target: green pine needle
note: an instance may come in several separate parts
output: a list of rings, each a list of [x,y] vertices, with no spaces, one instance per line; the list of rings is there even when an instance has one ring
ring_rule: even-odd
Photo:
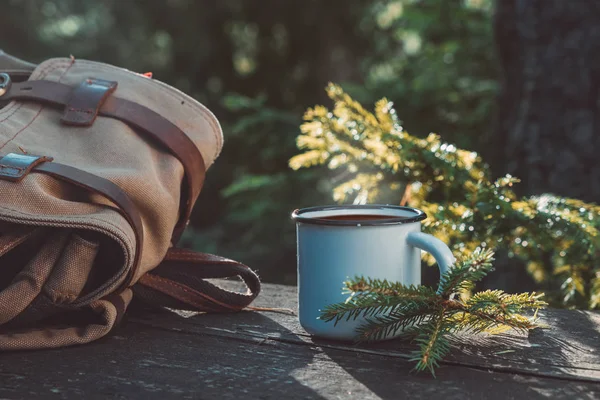
[[[412,307],[416,305],[421,305],[430,301],[434,298],[435,291],[428,287],[411,285],[407,286],[397,283],[391,283],[387,281],[358,277],[345,283],[345,292],[350,293],[350,297],[343,303],[331,305],[325,308],[320,318],[326,321],[330,321],[334,320],[336,324],[342,320],[353,320],[359,317],[368,317],[385,313],[395,313],[400,312],[406,307]]]
[[[411,360],[417,362],[414,369],[418,372],[420,372],[428,369],[435,377],[435,368],[439,367],[439,363],[450,351],[450,345],[446,334],[450,331],[451,325],[444,317],[443,311],[427,323],[421,326],[415,340],[419,347],[419,349],[413,352]]]
[[[366,323],[359,327],[357,331],[358,341],[374,341],[384,339],[384,338],[408,332],[403,332],[408,328],[418,326],[423,322],[431,317],[428,313],[432,310],[431,305],[425,302],[420,303],[416,302],[414,303],[407,303],[404,307],[397,309],[389,314],[379,315],[366,319]]]
[[[456,263],[456,265],[441,278],[440,291],[441,296],[446,297],[454,293],[459,293],[465,291],[471,290],[476,282],[480,280],[493,270],[492,265],[494,252],[490,250],[484,250],[477,248],[470,256]]]
[[[440,135],[432,133],[424,137],[412,135],[404,129],[391,101],[382,99],[376,103],[373,112],[349,96],[339,85],[329,84],[326,92],[334,104],[333,109],[317,106],[307,110],[297,143],[302,152],[291,159],[289,164],[294,170],[321,165],[329,169],[334,176],[333,200],[339,203],[402,203],[425,211],[431,217],[423,222],[424,230],[449,244],[454,252],[461,255],[473,253],[477,247],[503,249],[510,256],[526,262],[528,272],[539,286],[549,291],[547,299],[555,306],[583,308],[600,308],[600,216],[600,206],[573,199],[548,194],[526,197],[520,196],[515,189],[520,180],[509,175],[494,180],[490,166],[476,153],[445,142]],[[490,259],[483,257],[480,265],[470,264],[471,272],[459,268],[444,283],[443,294],[460,293],[471,290],[471,285],[488,272]],[[433,264],[433,257],[425,256],[425,262]]]
[[[540,327],[536,322],[537,311],[547,306],[546,302],[542,300],[543,294],[535,293],[508,294],[500,290],[488,290],[476,293],[464,299],[465,290],[470,289],[492,269],[493,251],[477,249],[473,254],[457,262],[453,268],[441,277],[441,290],[437,292],[432,288],[421,286],[409,286],[384,280],[356,277],[344,283],[346,292],[351,294],[345,302],[326,306],[320,318],[326,321],[338,322],[364,318],[364,322],[356,331],[356,341],[370,341],[399,336],[412,336],[419,348],[413,352],[412,361],[416,362],[415,368],[418,372],[428,370],[435,375],[434,371],[450,350],[448,335],[460,331],[476,333],[497,333],[509,329],[525,332]],[[535,310],[534,318],[529,318],[519,313],[528,310]],[[463,293],[462,297],[453,296],[457,293]]]
[[[491,312],[497,312],[509,315],[521,312],[526,309],[536,309],[541,308],[547,305],[544,301],[540,300],[543,294],[533,293],[507,294],[500,290],[487,290],[475,294],[470,298],[466,302],[470,312],[478,311]]]

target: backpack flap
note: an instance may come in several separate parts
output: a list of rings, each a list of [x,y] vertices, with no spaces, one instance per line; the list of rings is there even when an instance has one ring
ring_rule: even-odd
[[[0,263],[5,271],[0,274],[0,327],[25,330],[17,335],[0,335],[0,348],[23,348],[52,347],[86,342],[105,335],[123,313],[132,296],[130,287],[146,273],[159,265],[185,226],[201,187],[205,172],[218,156],[223,142],[221,129],[214,115],[200,103],[168,85],[124,69],[91,61],[68,59],[51,59],[37,66],[27,82],[11,82],[0,101],[11,100],[0,112]],[[231,274],[245,275],[253,290],[235,307],[240,310],[258,294],[258,279],[253,272],[239,272],[236,266]],[[72,327],[73,318],[65,327],[65,317],[73,313],[89,319],[76,319],[82,326]]]

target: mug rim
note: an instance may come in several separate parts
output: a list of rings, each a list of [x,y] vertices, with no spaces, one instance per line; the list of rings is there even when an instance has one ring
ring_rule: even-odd
[[[415,208],[403,206],[379,204],[369,204],[367,205],[337,205],[317,206],[297,209],[292,212],[291,218],[297,223],[303,223],[319,225],[344,226],[369,226],[392,225],[408,224],[423,221],[427,216],[425,212]],[[301,215],[310,212],[350,210],[385,210],[408,211],[416,214],[411,217],[396,217],[384,219],[372,220],[364,220],[359,223],[351,220],[333,220],[316,217],[309,217]]]

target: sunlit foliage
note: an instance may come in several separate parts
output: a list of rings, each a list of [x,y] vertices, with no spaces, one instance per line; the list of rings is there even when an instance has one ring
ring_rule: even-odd
[[[600,307],[600,267],[597,260],[600,254],[599,220],[600,207],[573,199],[561,198],[550,194],[536,197],[518,197],[511,188],[520,181],[508,175],[492,182],[489,168],[477,153],[463,150],[444,142],[434,133],[422,139],[411,135],[403,129],[391,103],[385,99],[378,101],[373,112],[368,111],[336,85],[330,83],[326,91],[334,103],[333,110],[319,105],[308,110],[297,143],[304,152],[290,159],[290,166],[295,169],[317,165],[326,165],[337,173],[339,182],[333,190],[334,199],[340,202],[405,204],[425,210],[429,217],[424,223],[424,229],[448,243],[457,255],[468,255],[477,248],[502,248],[508,250],[511,257],[517,257],[527,262],[528,270],[536,281],[551,293],[549,299],[553,304],[591,308]]]

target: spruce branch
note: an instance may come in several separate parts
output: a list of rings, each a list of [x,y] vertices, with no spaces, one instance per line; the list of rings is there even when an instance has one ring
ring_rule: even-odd
[[[294,170],[323,164],[338,174],[332,192],[335,202],[401,203],[424,210],[431,217],[423,223],[426,230],[449,244],[458,255],[472,254],[477,247],[505,249],[510,257],[516,257],[527,262],[527,270],[538,284],[548,290],[548,299],[553,305],[583,308],[600,308],[600,264],[596,262],[600,254],[600,206],[548,194],[526,197],[518,196],[513,189],[520,181],[510,174],[493,181],[491,169],[478,154],[444,142],[438,134],[431,134],[424,138],[411,135],[403,129],[392,103],[385,99],[378,101],[372,112],[358,103],[335,84],[328,84],[327,93],[334,103],[332,110],[320,105],[306,111],[297,144],[304,152],[290,159],[290,165]],[[457,272],[446,284],[446,293],[470,290],[468,283],[474,276],[462,276]],[[432,257],[425,257],[426,262],[433,263]]]
[[[358,293],[380,294],[385,295],[406,298],[429,298],[432,293],[432,289],[418,285],[411,285],[407,286],[400,283],[388,281],[389,280],[373,279],[359,276],[344,283],[347,292]]]
[[[480,280],[493,270],[492,265],[494,252],[490,250],[484,250],[477,248],[471,255],[459,262],[446,274],[441,278],[440,291],[441,296],[446,297],[454,293],[458,293],[464,291],[471,290],[475,283]]]
[[[400,333],[405,333],[406,328],[417,326],[426,320],[430,318],[430,313],[432,309],[431,305],[426,303],[415,303],[406,303],[404,307],[397,309],[387,315],[379,315],[366,319],[366,323],[359,327],[357,331],[358,341],[374,341],[383,339],[387,337],[398,335]]]
[[[518,313],[528,309],[537,309],[546,305],[545,301],[540,300],[543,294],[534,293],[508,294],[500,290],[488,290],[477,293],[467,300],[466,304],[469,308],[469,312],[481,311],[488,312],[496,312],[508,315]]]
[[[444,317],[444,312],[442,309],[432,320],[420,327],[419,331],[415,338],[415,342],[419,345],[419,349],[414,351],[412,355],[411,361],[416,361],[415,370],[419,372],[429,369],[431,373],[435,376],[435,368],[439,367],[439,362],[450,352],[450,343],[445,335],[449,330],[450,326],[448,322]]]
[[[368,317],[385,313],[393,314],[411,311],[408,309],[419,307],[432,307],[427,303],[433,300],[435,292],[430,287],[418,286],[405,286],[401,284],[366,278],[358,277],[345,283],[345,291],[352,295],[343,303],[329,305],[324,309],[320,318],[327,322],[333,320],[335,324],[342,320],[353,320],[359,317]]]
[[[431,370],[432,375],[450,349],[448,335],[460,331],[475,333],[496,333],[511,329],[525,332],[539,327],[536,320],[537,311],[547,306],[546,302],[542,300],[543,294],[532,293],[509,294],[499,290],[484,290],[466,298],[453,295],[467,288],[471,288],[492,269],[493,252],[477,249],[474,253],[458,261],[453,268],[441,277],[443,291],[437,292],[431,287],[410,285],[384,280],[356,277],[344,282],[346,292],[350,295],[345,302],[329,305],[324,309],[320,318],[337,324],[345,320],[365,319],[356,332],[356,341],[371,341],[400,336],[413,337],[419,348],[413,352],[412,361],[416,362],[415,371]],[[529,310],[535,310],[534,318],[530,318],[519,313]]]

